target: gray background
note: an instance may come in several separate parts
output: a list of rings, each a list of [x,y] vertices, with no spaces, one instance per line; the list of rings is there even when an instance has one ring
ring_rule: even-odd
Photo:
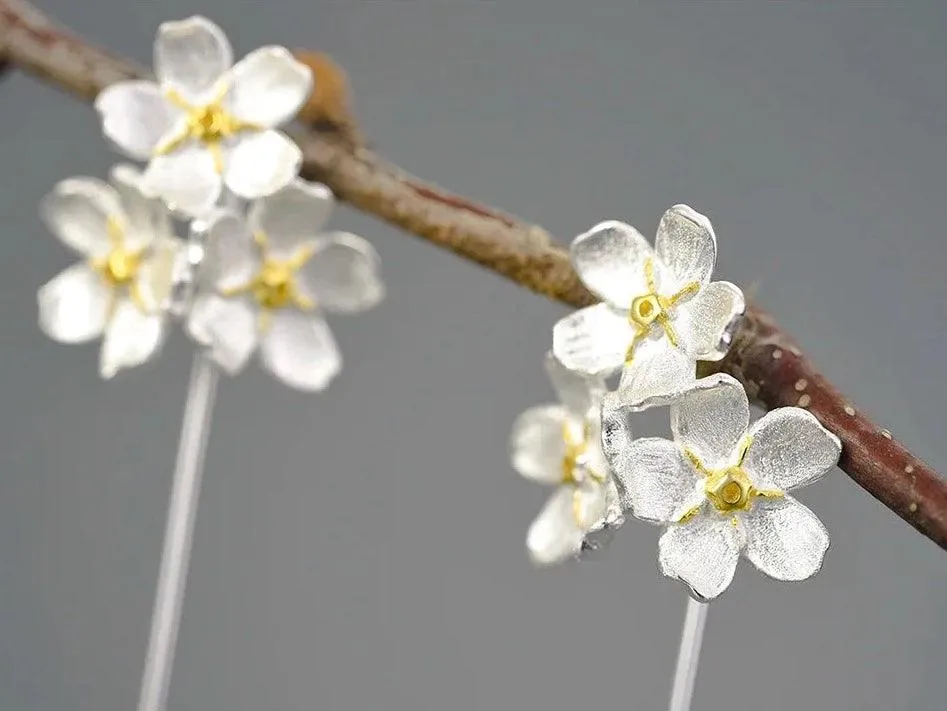
[[[947,7],[943,2],[810,4],[702,2],[660,6],[588,6],[575,2],[229,0],[46,0],[39,5],[101,44],[146,63],[157,23],[201,11],[223,24],[239,54],[271,42],[328,50],[349,70],[363,127],[386,155],[418,174],[540,222],[564,240],[606,217],[628,220],[650,235],[666,206],[684,201],[712,217],[722,247],[718,275],[742,283],[793,332],[830,376],[921,456],[944,467],[945,234]],[[522,409],[552,397],[539,363],[562,308],[362,215],[341,207],[333,223],[371,238],[383,256],[390,298],[373,313],[333,320],[348,366],[323,396],[292,393],[255,368],[221,385],[197,530],[195,556],[170,704],[171,711],[507,711],[511,709],[658,709],[665,708],[685,599],[682,589],[655,573],[657,527],[627,524],[603,561],[545,571],[531,569],[523,548],[524,533],[547,493],[512,474],[505,454],[509,425]],[[191,347],[178,335],[158,362],[105,385],[96,378],[96,347],[67,347],[45,340],[36,327],[34,292],[72,259],[40,225],[34,206],[58,179],[77,174],[103,175],[112,162],[90,108],[19,74],[1,85],[0,297],[0,709],[8,711],[126,711],[135,707]],[[829,526],[834,540],[823,573],[806,585],[776,585],[744,563],[730,591],[711,609],[695,707],[705,711],[826,709],[943,710],[947,696],[947,557],[837,472],[802,496]]]

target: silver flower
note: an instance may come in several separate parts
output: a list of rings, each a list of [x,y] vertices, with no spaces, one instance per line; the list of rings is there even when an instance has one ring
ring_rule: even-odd
[[[709,219],[684,205],[675,205],[660,220],[654,249],[632,226],[619,222],[604,222],[574,240],[571,249],[572,261],[581,280],[603,303],[582,309],[560,320],[553,329],[553,350],[567,368],[590,374],[612,374],[624,365],[620,387],[628,404],[636,405],[651,396],[679,390],[694,381],[696,360],[720,360],[729,348],[731,332],[745,308],[742,290],[728,282],[709,282],[716,258],[716,239]]]
[[[139,365],[155,355],[164,341],[167,330],[166,318],[173,284],[173,272],[183,245],[173,234],[169,217],[163,204],[142,195],[139,172],[130,166],[116,166],[111,173],[112,185],[91,177],[72,178],[60,182],[41,204],[41,213],[50,230],[67,246],[81,255],[85,260],[67,269],[38,291],[39,326],[51,338],[62,343],[81,343],[103,336],[99,370],[103,378],[111,378],[121,369]]]
[[[293,58],[285,48],[274,46],[259,48],[234,65],[232,48],[224,32],[211,21],[199,16],[160,25],[154,45],[154,62],[158,83],[140,80],[116,83],[101,92],[94,103],[102,118],[104,134],[129,157],[150,162],[144,176],[144,188],[184,214],[201,215],[214,207],[224,185],[241,198],[252,199],[275,192],[295,178],[302,158],[298,146],[276,128],[293,119],[311,91],[311,71]]]
[[[575,556],[586,546],[598,544],[598,535],[619,527],[623,521],[617,488],[600,448],[600,404],[606,388],[600,378],[584,376],[567,370],[550,353],[546,359],[547,372],[560,399],[560,404],[537,406],[522,413],[514,424],[511,437],[512,466],[525,478],[558,487],[529,530],[526,545],[533,561],[540,565],[553,565]]]
[[[818,480],[837,463],[841,450],[840,441],[804,409],[792,407],[773,410],[749,427],[749,404],[743,387],[729,375],[717,375],[702,379],[670,406],[673,441],[657,438],[634,439],[628,429],[628,409],[617,392],[606,397],[603,415],[603,447],[614,474],[622,484],[623,502],[640,519],[668,525],[659,542],[659,562],[663,573],[687,584],[695,597],[708,601],[723,592],[732,581],[741,552],[762,572],[778,580],[803,580],[818,572],[830,541],[820,519],[786,492]]]
[[[206,256],[201,277],[202,286],[188,316],[188,332],[199,342],[208,347],[211,356],[226,372],[235,373],[243,368],[255,350],[259,350],[262,366],[287,384],[302,390],[322,390],[341,369],[341,357],[322,311],[355,312],[371,308],[383,298],[384,289],[379,276],[379,258],[373,247],[364,239],[348,233],[320,233],[332,208],[332,195],[325,186],[297,180],[279,192],[251,204],[247,218],[234,212],[220,211],[212,215],[206,227]]]

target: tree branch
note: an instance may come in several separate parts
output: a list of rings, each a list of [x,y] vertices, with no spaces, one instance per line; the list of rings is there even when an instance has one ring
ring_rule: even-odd
[[[596,300],[578,280],[565,249],[552,242],[546,230],[414,178],[366,148],[349,112],[347,88],[342,72],[326,57],[305,53],[300,56],[328,85],[314,95],[302,115],[307,124],[294,135],[304,154],[303,176],[323,182],[343,201],[496,272],[537,293],[577,308],[591,304]],[[914,456],[887,432],[856,411],[847,399],[824,378],[768,313],[752,305],[727,357],[719,363],[700,365],[703,375],[717,369],[734,375],[745,385],[750,396],[768,408],[792,405],[807,408],[844,442],[840,467],[860,486],[942,548],[947,548],[947,485],[932,468]],[[103,87],[115,82],[148,75],[132,63],[109,54],[56,27],[24,0],[0,0],[0,58],[35,74],[81,98],[91,101]]]

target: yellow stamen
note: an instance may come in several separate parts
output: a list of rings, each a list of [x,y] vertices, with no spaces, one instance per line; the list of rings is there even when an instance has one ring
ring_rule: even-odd
[[[688,449],[684,449],[684,454],[694,468],[700,475],[705,477],[710,476],[711,472],[705,468],[703,464],[696,454]]]
[[[635,350],[638,344],[644,339],[647,334],[647,330],[639,330],[633,338],[626,352],[625,361],[626,365],[630,365],[633,360]]]
[[[262,335],[268,332],[272,325],[272,312],[268,310],[261,310],[258,315],[257,324],[258,333]]]
[[[671,306],[675,306],[696,294],[700,289],[700,282],[690,282],[668,299]]]
[[[120,247],[124,244],[124,228],[121,221],[112,214],[107,219],[106,226],[106,230],[110,245],[114,249]]]
[[[635,325],[636,333],[626,353],[626,365],[632,362],[634,349],[643,337],[647,335],[655,322],[663,329],[672,347],[679,347],[680,343],[677,332],[672,323],[671,312],[680,303],[695,295],[700,289],[699,282],[691,282],[669,297],[657,293],[657,280],[653,258],[647,258],[644,264],[644,272],[648,292],[633,299],[628,314],[629,322]]]
[[[778,490],[761,490],[755,488],[742,464],[752,440],[748,435],[741,441],[737,456],[737,463],[717,470],[709,470],[694,452],[685,449],[683,453],[694,468],[704,479],[704,492],[707,499],[722,513],[750,510],[754,499],[759,497],[772,499],[782,497],[784,493]],[[699,507],[695,507],[684,514],[677,522],[684,522],[691,518]]]
[[[695,517],[699,513],[701,509],[701,505],[696,505],[687,511],[681,516],[677,519],[677,523],[683,524],[689,521]]]
[[[281,260],[267,256],[268,239],[266,233],[258,232],[252,236],[262,259],[262,265],[255,275],[244,283],[219,289],[218,293],[225,297],[231,298],[250,293],[265,313],[292,306],[304,311],[313,311],[317,306],[316,300],[300,290],[296,280],[296,272],[303,267],[314,254],[314,249],[310,246],[304,246],[287,260]],[[262,323],[259,327],[264,330]]]
[[[575,475],[578,460],[584,452],[586,446],[584,441],[578,441],[573,437],[569,422],[564,422],[562,426],[562,433],[564,445],[563,459],[561,464],[562,472],[562,483],[567,484],[574,484],[578,483]]]
[[[91,266],[101,277],[106,284],[113,289],[126,289],[134,285],[134,281],[142,264],[142,251],[129,249],[125,247],[124,227],[120,219],[111,215],[106,222],[106,230],[110,246],[109,252],[104,256],[93,258],[90,262]]]
[[[185,122],[178,133],[168,138],[153,151],[155,156],[166,155],[175,151],[191,140],[204,144],[212,156],[216,172],[222,173],[224,169],[224,160],[222,144],[225,140],[239,133],[262,130],[262,126],[236,118],[225,108],[224,103],[229,87],[224,83],[218,87],[216,97],[205,105],[195,106],[191,104],[175,90],[168,91],[166,95],[170,102],[185,112]]]
[[[644,269],[647,287],[650,294],[655,294],[657,290],[653,259],[649,258],[645,260]]]
[[[673,326],[667,313],[662,311],[656,319],[664,330],[667,337],[672,346],[676,348],[679,344],[677,333]]]
[[[209,143],[207,147],[209,152],[211,155],[214,165],[215,172],[222,174],[224,170],[224,158],[223,151],[219,143],[213,142],[215,143]]]
[[[574,489],[573,494],[572,508],[573,518],[580,528],[586,528],[586,524],[583,515],[583,509],[582,492],[578,489]]]
[[[746,435],[741,441],[739,447],[737,459],[737,465],[742,466],[748,450],[752,443],[753,439],[752,435]]]

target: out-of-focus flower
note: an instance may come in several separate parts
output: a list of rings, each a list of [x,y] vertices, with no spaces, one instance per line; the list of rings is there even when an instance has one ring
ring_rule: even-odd
[[[605,388],[602,379],[568,371],[550,353],[546,359],[547,370],[561,404],[537,406],[522,413],[514,425],[511,438],[512,466],[525,478],[545,484],[556,486],[556,490],[530,528],[527,537],[527,547],[533,561],[540,565],[554,565],[579,554],[590,536],[607,529],[617,528],[623,521],[618,492],[600,447],[600,407]]]
[[[202,215],[214,207],[224,186],[241,198],[253,199],[276,192],[296,177],[301,161],[300,148],[277,128],[294,118],[311,91],[312,79],[310,69],[295,60],[285,48],[274,46],[259,48],[234,65],[232,48],[223,30],[207,19],[197,16],[160,25],[154,45],[154,64],[157,81],[122,81],[103,90],[96,99],[105,135],[129,157],[150,162],[143,178],[143,188],[186,215]]]
[[[104,336],[100,357],[100,374],[109,379],[120,370],[141,364],[156,354],[166,335],[166,317],[172,288],[174,266],[183,244],[173,235],[167,210],[161,201],[143,196],[139,171],[129,166],[116,166],[111,173],[112,186],[95,178],[81,177],[64,180],[45,198],[41,206],[41,213],[50,230],[66,245],[81,255],[85,260],[67,269],[38,291],[39,325],[50,338],[65,343],[80,343]]]
[[[384,288],[380,279],[378,254],[366,240],[348,233],[320,233],[332,207],[332,196],[327,187],[298,180],[277,193],[251,204],[247,218],[233,212],[219,211],[210,218],[206,233],[207,254],[201,288],[188,318],[188,330],[195,339],[208,347],[211,357],[225,370],[234,374],[244,366],[258,348],[262,365],[286,384],[304,390],[322,390],[341,369],[341,357],[322,311],[355,312],[371,308],[383,298]]]

